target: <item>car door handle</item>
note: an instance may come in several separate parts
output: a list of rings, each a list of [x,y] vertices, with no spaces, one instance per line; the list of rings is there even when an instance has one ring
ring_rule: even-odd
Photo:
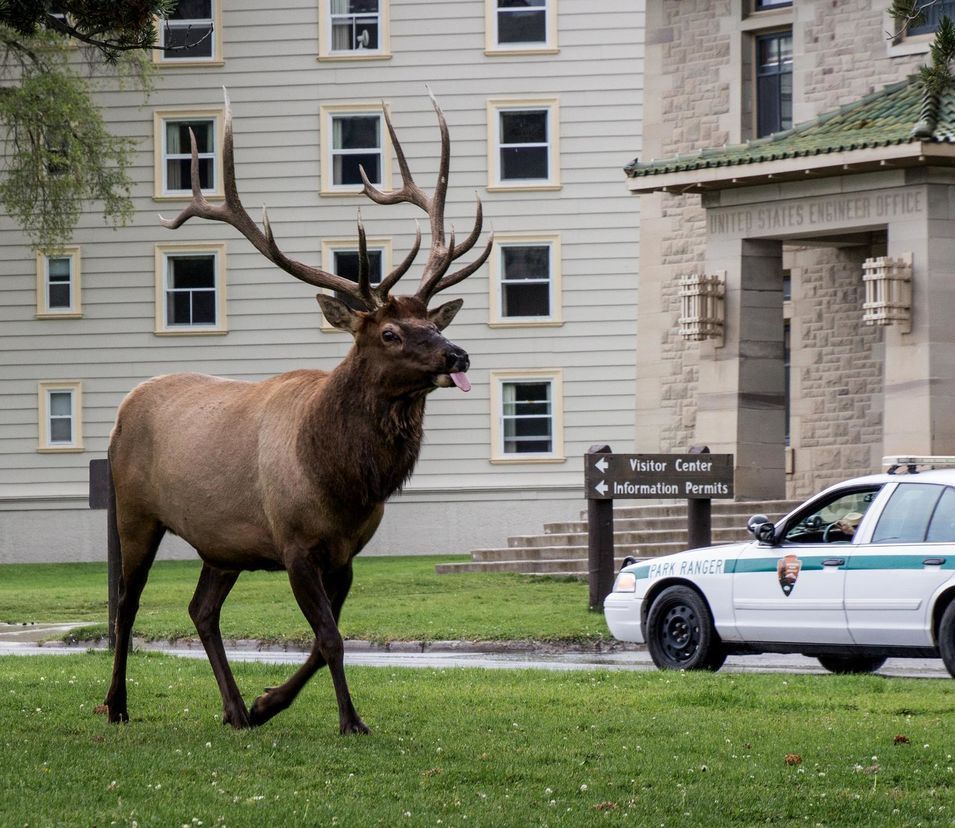
[[[930,566],[941,566],[946,562],[946,558],[928,558],[923,561],[923,565]]]
[[[824,567],[834,567],[843,566],[845,563],[845,559],[841,558],[824,559],[821,564]]]

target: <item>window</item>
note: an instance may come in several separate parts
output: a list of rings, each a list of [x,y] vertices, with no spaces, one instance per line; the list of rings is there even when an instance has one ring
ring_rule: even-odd
[[[210,197],[222,198],[222,162],[220,148],[222,111],[203,111],[194,113],[180,112],[155,112],[154,134],[155,146],[155,187],[154,198],[161,199],[190,197],[191,193],[191,152],[190,129],[196,137],[200,184],[203,193]]]
[[[898,486],[883,510],[872,538],[872,543],[901,543],[914,542],[919,543],[925,540],[928,525],[944,487],[939,485],[902,483]]]
[[[156,304],[156,334],[182,333],[226,333],[224,284],[225,262],[225,246],[220,244],[203,245],[158,245],[156,250],[157,287]]]
[[[320,38],[319,59],[361,59],[389,57],[389,0],[323,0],[320,16]]]
[[[792,38],[792,31],[785,31],[756,37],[756,118],[757,138],[792,128],[792,85],[793,81]]]
[[[804,511],[796,515],[786,526],[784,536],[786,543],[807,543],[811,544],[845,542],[851,540],[858,525],[872,503],[881,486],[863,488],[837,493],[821,503],[818,501]]]
[[[526,372],[491,372],[491,402],[494,415],[492,427],[492,462],[563,461],[562,417],[561,410],[562,385],[560,372],[530,371]]]
[[[81,316],[80,273],[80,247],[69,247],[50,253],[39,253],[36,258],[37,266],[37,317],[74,318]]]
[[[489,149],[489,188],[538,188],[555,189],[559,187],[558,139],[558,106],[556,100],[540,101],[508,101],[496,100],[488,102],[489,132],[491,139]]]
[[[942,18],[947,16],[955,21],[955,0],[935,0],[935,2],[922,2],[918,4],[924,17],[922,22],[906,27],[906,35],[911,36],[917,35],[932,34],[936,31]]]
[[[370,181],[378,186],[385,188],[390,179],[390,159],[389,146],[384,137],[384,120],[380,106],[347,106],[322,107],[322,192],[328,194],[348,194],[362,192],[362,183],[359,168],[363,168]]]
[[[557,236],[521,236],[498,235],[495,241],[495,248],[490,262],[491,312],[490,324],[495,325],[558,324],[561,320],[560,291],[560,242]]]
[[[218,18],[220,0],[180,0],[169,16],[159,21],[159,42],[162,47],[154,52],[155,61],[169,65],[194,65],[198,63],[221,65],[221,24]]]
[[[557,52],[556,0],[486,0],[487,52],[491,54],[509,52]]]
[[[322,240],[322,268],[357,283],[358,273],[358,251],[357,238]],[[392,255],[391,240],[379,238],[368,238],[366,242],[369,259],[369,277],[371,285],[377,285],[391,269]],[[352,299],[336,292],[335,295],[353,309],[359,307]],[[325,322],[323,330],[336,330]]]
[[[39,421],[40,429],[38,450],[42,452],[73,451],[83,451],[81,420],[81,382],[64,382],[40,382],[39,387]]]
[[[792,0],[755,0],[754,8],[756,11],[760,11],[792,5]]]

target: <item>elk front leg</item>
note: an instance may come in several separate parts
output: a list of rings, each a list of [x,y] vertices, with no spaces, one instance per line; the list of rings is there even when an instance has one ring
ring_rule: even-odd
[[[219,622],[222,605],[238,578],[239,572],[222,570],[204,564],[189,608],[189,612],[197,630],[212,667],[223,701],[223,723],[238,728],[250,727],[250,720],[227,659],[222,640]]]
[[[303,687],[318,669],[328,664],[335,688],[340,714],[340,728],[342,733],[368,733],[369,729],[359,717],[353,706],[344,676],[343,657],[343,644],[337,625],[341,610],[350,588],[353,576],[351,563],[337,570],[323,574],[309,561],[303,559],[288,563],[289,579],[295,596],[316,637],[308,658],[295,674],[281,686],[269,689],[255,700],[250,711],[250,722],[254,725],[262,724],[289,706]]]

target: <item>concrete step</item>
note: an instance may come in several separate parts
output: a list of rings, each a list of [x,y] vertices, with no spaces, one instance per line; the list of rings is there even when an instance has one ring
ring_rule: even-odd
[[[471,562],[436,565],[437,573],[502,572],[586,578],[588,571],[588,549],[587,516],[585,511],[579,520],[546,524],[541,534],[508,537],[506,547],[473,550]],[[617,569],[626,555],[642,559],[680,552],[687,548],[687,508],[685,500],[648,504],[630,501],[626,506],[614,506],[614,550]],[[745,525],[751,515],[761,513],[775,521],[798,506],[796,501],[779,500],[760,502],[741,502],[713,500],[711,506],[713,544],[721,544],[751,539]]]

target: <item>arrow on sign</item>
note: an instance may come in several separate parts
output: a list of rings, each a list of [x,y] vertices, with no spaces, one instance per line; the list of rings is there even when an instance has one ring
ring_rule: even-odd
[[[609,464],[605,458],[601,458],[596,464],[595,462],[595,467],[602,472],[600,473],[606,473],[607,469],[609,468]]]
[[[609,487],[607,485],[605,481],[600,481],[594,488],[602,496],[607,493]]]

